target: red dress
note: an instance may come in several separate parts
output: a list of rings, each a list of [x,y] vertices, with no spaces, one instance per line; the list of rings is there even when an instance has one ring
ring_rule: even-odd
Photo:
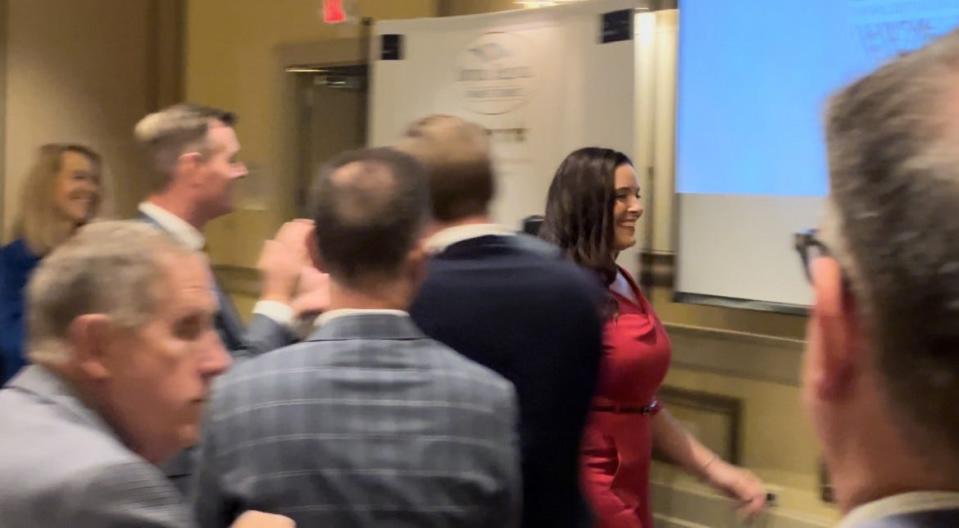
[[[618,305],[618,314],[606,323],[604,334],[604,351],[600,366],[600,375],[596,394],[585,431],[581,451],[581,474],[583,490],[595,514],[598,528],[652,528],[652,516],[649,504],[649,473],[652,450],[651,420],[654,413],[638,412],[654,402],[656,393],[667,372],[671,355],[671,345],[663,326],[633,280],[624,270],[620,270],[628,280],[638,303],[615,292],[610,291]]]

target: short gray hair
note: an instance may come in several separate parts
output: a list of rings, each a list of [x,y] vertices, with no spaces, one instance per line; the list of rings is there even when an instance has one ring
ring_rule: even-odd
[[[904,423],[903,429],[913,431],[911,438],[951,449],[959,457],[959,245],[959,99],[959,30],[940,38],[921,49],[895,59],[873,73],[843,89],[830,100],[826,118],[831,186],[829,228],[836,240],[824,237],[846,272],[881,375],[894,418]]]
[[[225,110],[189,103],[180,103],[148,115],[140,120],[136,125],[134,131],[135,138],[144,150],[154,176],[151,182],[151,190],[159,190],[166,186],[180,156],[186,152],[195,151],[205,155],[209,153],[207,137],[211,121],[219,121],[228,126],[235,126],[236,118],[234,114]]]
[[[33,362],[46,364],[57,363],[65,359],[67,331],[72,321],[81,315],[98,313],[109,315],[124,328],[136,328],[150,320],[163,297],[163,282],[167,276],[165,258],[190,256],[194,253],[154,227],[139,221],[104,221],[89,224],[79,229],[75,235],[44,258],[30,280],[27,295],[28,317],[28,355]]]

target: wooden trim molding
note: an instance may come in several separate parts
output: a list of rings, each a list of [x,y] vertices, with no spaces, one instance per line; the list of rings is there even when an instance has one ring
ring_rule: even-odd
[[[146,11],[147,19],[147,85],[146,104],[148,109],[159,109],[181,101],[183,97],[184,60],[185,18],[185,0],[151,0]]]
[[[6,151],[7,119],[7,56],[9,51],[8,40],[9,33],[8,16],[8,8],[9,0],[0,0],[0,167],[6,167]],[[7,237],[7,227],[3,213],[6,196],[7,179],[5,170],[0,169],[0,240],[6,241]]]
[[[365,64],[368,62],[368,37],[364,31],[359,31],[356,37],[329,39],[315,42],[280,44],[275,50],[279,65],[282,70],[292,66],[335,66]]]
[[[700,528],[744,526],[736,516],[736,504],[730,499],[721,496],[701,485],[693,485],[673,480],[653,478],[650,483],[651,503],[653,509],[656,528]],[[836,519],[823,516],[820,512],[809,512],[773,507],[760,520],[759,525],[765,528],[826,528],[835,525]]]
[[[652,287],[660,287],[673,288],[675,279],[675,253],[658,252],[647,250],[643,250],[639,256],[640,262],[640,282],[646,290]]]
[[[742,399],[709,392],[689,390],[664,384],[657,392],[657,398],[666,408],[673,409],[674,415],[676,409],[686,409],[698,413],[703,413],[721,418],[725,427],[723,434],[727,441],[724,445],[706,445],[713,450],[724,460],[737,465],[741,463],[741,449]],[[667,463],[672,463],[659,453],[654,451],[654,458]]]
[[[800,385],[799,375],[804,344],[804,340],[792,339],[666,323],[665,327],[669,333],[673,348],[673,365],[682,368],[707,371],[718,374],[796,386]]]

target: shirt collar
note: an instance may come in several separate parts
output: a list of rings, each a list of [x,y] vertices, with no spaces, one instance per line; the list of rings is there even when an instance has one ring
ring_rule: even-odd
[[[319,327],[328,323],[336,318],[353,315],[368,314],[378,314],[393,315],[401,317],[409,317],[407,311],[391,309],[347,309],[337,309],[328,311],[323,313],[317,317],[314,323],[314,327]]]
[[[433,253],[439,253],[446,250],[451,245],[468,240],[485,236],[514,236],[515,232],[501,225],[489,223],[481,224],[468,224],[450,227],[439,231],[428,238],[425,244],[428,252]]]
[[[205,245],[205,238],[201,232],[181,218],[161,207],[155,204],[148,202],[143,202],[139,204],[139,211],[143,214],[148,216],[156,222],[163,229],[181,243],[194,250],[199,251],[203,249]]]
[[[883,498],[854,508],[842,521],[838,528],[852,528],[861,524],[891,516],[933,510],[959,508],[959,492],[939,491],[922,491],[905,493]]]

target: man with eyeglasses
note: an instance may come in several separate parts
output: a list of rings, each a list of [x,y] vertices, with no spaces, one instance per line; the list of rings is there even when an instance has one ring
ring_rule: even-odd
[[[836,94],[829,103],[826,120],[830,178],[827,213],[820,230],[797,235],[796,243],[815,293],[815,303],[810,314],[803,371],[803,401],[816,429],[844,519],[841,528],[959,527],[959,34],[958,30],[913,53],[902,56]]]

